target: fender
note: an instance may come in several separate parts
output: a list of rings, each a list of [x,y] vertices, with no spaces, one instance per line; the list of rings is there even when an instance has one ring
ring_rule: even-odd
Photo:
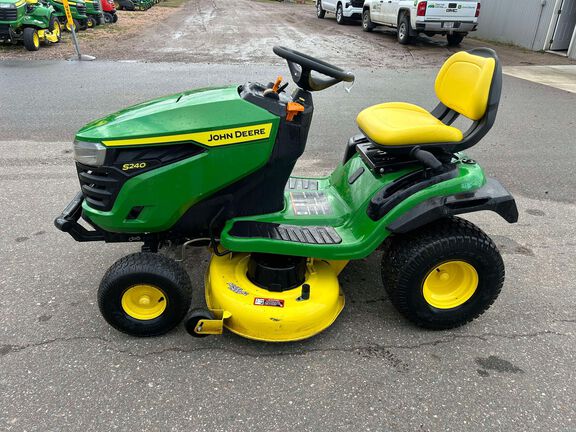
[[[460,214],[476,212],[486,210],[493,211],[510,223],[518,222],[518,210],[514,199],[509,193],[496,179],[488,178],[484,186],[471,193],[432,198],[419,204],[387,226],[388,231],[397,234],[406,233],[425,225],[438,219]]]

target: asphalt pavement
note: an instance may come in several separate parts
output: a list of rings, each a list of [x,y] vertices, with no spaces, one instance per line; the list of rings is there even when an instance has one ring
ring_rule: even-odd
[[[279,74],[288,75],[284,66],[137,63],[0,62],[0,384],[0,430],[15,431],[119,430],[300,431],[346,430],[385,431],[570,431],[576,429],[575,325],[576,223],[574,120],[575,94],[506,76],[500,113],[494,130],[469,153],[497,178],[517,197],[521,221],[511,226],[491,212],[469,217],[495,239],[504,257],[508,276],[501,296],[484,316],[463,328],[442,332],[423,331],[408,324],[391,306],[380,283],[379,254],[351,263],[340,276],[348,303],[334,326],[308,341],[281,345],[251,342],[230,334],[194,340],[181,327],[165,336],[151,339],[135,339],[112,330],[99,315],[95,295],[102,274],[116,259],[137,249],[129,245],[80,244],[53,228],[52,221],[78,189],[70,149],[74,133],[82,124],[133,103],[198,86],[272,80]],[[349,95],[340,86],[315,94],[315,115],[307,149],[296,170],[301,174],[323,174],[339,163],[348,137],[357,131],[353,118],[361,108],[383,101],[401,100],[434,107],[434,69],[396,70],[356,68],[357,82]],[[197,250],[185,261],[195,289],[194,303],[201,306],[203,273],[209,256]],[[104,87],[98,77],[112,77]]]

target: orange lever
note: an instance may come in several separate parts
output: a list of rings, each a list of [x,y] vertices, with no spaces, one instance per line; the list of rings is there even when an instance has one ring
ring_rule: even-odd
[[[276,94],[278,90],[281,84],[283,79],[282,76],[278,76],[272,88],[272,89]]]
[[[296,102],[290,102],[287,104],[286,111],[286,121],[291,122],[297,114],[304,111],[304,106]]]

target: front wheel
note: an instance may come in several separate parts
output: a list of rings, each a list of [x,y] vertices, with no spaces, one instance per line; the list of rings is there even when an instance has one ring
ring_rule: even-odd
[[[447,41],[449,46],[456,46],[460,44],[464,38],[465,35],[461,33],[453,33],[451,34],[447,34]]]
[[[49,26],[49,31],[56,39],[53,43],[59,43],[61,40],[61,27],[60,23],[56,17],[55,16],[51,16]]]
[[[346,24],[347,21],[343,14],[343,8],[341,3],[339,3],[337,7],[336,16],[336,21],[339,25],[343,25]]]
[[[325,9],[324,11],[321,4],[321,0],[317,0],[316,8],[317,16],[319,19],[323,19],[325,16]]]
[[[362,30],[366,32],[371,32],[375,27],[374,23],[371,21],[369,8],[367,9],[363,12],[362,17]]]
[[[23,41],[25,48],[29,51],[38,51],[40,47],[40,41],[39,37],[38,32],[35,28],[29,27],[25,27],[23,33]]]
[[[502,288],[505,274],[503,261],[495,244],[487,235],[470,222],[457,218],[450,218],[437,221],[403,236],[388,239],[385,243],[381,269],[384,286],[392,303],[400,313],[418,326],[437,330],[448,329],[460,326],[476,318],[486,311],[498,296]]]
[[[97,26],[97,22],[95,18],[91,17],[88,17],[87,22],[87,28],[93,28]]]
[[[108,13],[109,12],[104,12],[104,20],[106,24],[109,24],[113,22],[113,18],[112,14]]]
[[[398,42],[401,44],[406,45],[410,43],[410,18],[405,13],[400,19],[398,26],[398,30],[397,34]]]
[[[156,336],[168,332],[181,322],[188,310],[191,302],[191,285],[189,277],[184,268],[173,260],[165,256],[153,253],[136,253],[122,258],[112,265],[103,278],[98,291],[98,305],[103,316],[110,325],[118,330],[133,336]]]

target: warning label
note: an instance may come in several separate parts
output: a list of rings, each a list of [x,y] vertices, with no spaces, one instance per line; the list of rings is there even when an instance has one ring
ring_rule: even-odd
[[[262,298],[255,298],[254,301],[254,305],[259,306],[265,306],[280,307],[284,308],[284,300],[280,299]]]
[[[330,205],[326,195],[324,192],[312,191],[299,191],[297,192],[291,192],[290,196],[293,209],[295,215],[303,216],[306,215],[327,215],[331,213]]]

